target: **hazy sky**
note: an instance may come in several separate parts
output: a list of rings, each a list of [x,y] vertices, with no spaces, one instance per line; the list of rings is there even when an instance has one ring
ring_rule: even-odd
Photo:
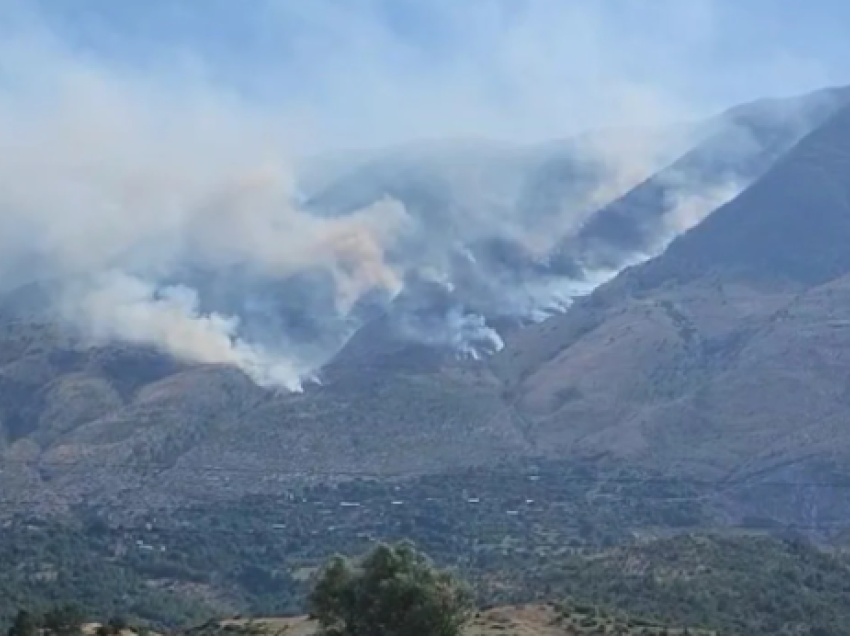
[[[753,97],[801,92],[814,87],[850,81],[850,42],[841,26],[850,23],[850,3],[833,0],[487,0],[0,0],[2,34],[6,43],[22,37],[51,42],[65,55],[79,56],[122,73],[146,73],[178,86],[187,73],[264,107],[274,108],[327,143],[372,144],[412,137],[475,134],[509,137],[552,137],[592,125],[637,119],[654,120],[705,112]]]

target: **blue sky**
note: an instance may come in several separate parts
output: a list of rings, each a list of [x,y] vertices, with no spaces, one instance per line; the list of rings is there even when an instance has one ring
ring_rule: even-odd
[[[810,0],[804,3],[781,0],[149,0],[0,0],[5,41],[22,37],[50,43],[57,58],[70,58],[124,78],[139,75],[174,88],[185,74],[254,104],[309,121],[327,137],[349,140],[349,144],[382,143],[413,137],[471,134],[523,138],[557,137],[590,126],[639,120],[663,120],[709,112],[740,101],[768,95],[792,94],[829,84],[850,83],[850,40],[841,28],[850,22],[850,4],[836,0]]]

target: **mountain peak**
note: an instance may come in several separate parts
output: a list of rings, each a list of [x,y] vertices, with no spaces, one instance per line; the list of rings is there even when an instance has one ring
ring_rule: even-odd
[[[645,284],[667,280],[686,280],[713,270],[755,279],[781,279],[807,284],[817,284],[834,278],[850,270],[850,174],[850,106],[845,106],[825,123],[805,137],[752,185],[731,201],[714,212],[702,223],[673,241],[664,255],[641,268],[640,277]]]

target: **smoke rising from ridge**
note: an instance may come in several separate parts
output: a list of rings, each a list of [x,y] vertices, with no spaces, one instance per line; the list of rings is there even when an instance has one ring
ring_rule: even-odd
[[[474,356],[501,348],[502,336],[489,324],[493,318],[543,319],[617,273],[621,267],[651,255],[744,187],[757,174],[669,175],[645,240],[623,245],[589,232],[598,212],[717,132],[688,122],[716,105],[685,100],[681,77],[708,36],[714,16],[700,3],[670,5],[670,13],[650,16],[670,38],[632,38],[633,52],[616,45],[631,26],[599,9],[570,3],[530,2],[520,11],[494,3],[389,3],[262,2],[238,15],[212,1],[205,11],[168,13],[155,1],[145,10],[98,4],[101,21],[79,23],[49,3],[0,2],[7,37],[0,50],[0,286],[7,289],[36,280],[58,281],[55,311],[90,339],[151,345],[187,361],[238,366],[261,384],[297,389],[376,311],[386,311],[414,279],[444,287],[448,298],[437,310],[424,304],[398,318],[400,331],[415,340]],[[658,40],[666,40],[665,58],[679,58],[680,68],[664,67],[651,77],[633,68],[633,58],[658,59]],[[257,40],[224,47],[223,24],[248,25]],[[435,139],[463,137],[467,142],[418,144],[377,152],[373,148],[423,137]],[[601,244],[615,255],[611,262],[597,262],[578,248]],[[370,151],[336,160],[332,151],[360,144]],[[756,155],[767,142],[749,136],[745,159]],[[800,135],[812,123],[800,117]],[[420,34],[413,23],[431,25]],[[198,7],[182,0],[173,7]]]

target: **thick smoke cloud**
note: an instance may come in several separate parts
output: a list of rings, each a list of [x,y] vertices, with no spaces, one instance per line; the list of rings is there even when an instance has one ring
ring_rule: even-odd
[[[117,340],[146,345],[155,345],[179,358],[205,364],[225,364],[239,367],[260,383],[273,386],[282,386],[292,390],[300,390],[302,378],[311,369],[301,368],[284,354],[275,354],[239,338],[238,319],[213,313],[206,314],[200,313],[197,293],[193,289],[181,286],[157,287],[151,283],[116,271],[105,274],[82,289],[68,315],[86,326],[91,337],[108,342]]]
[[[298,209],[293,171],[285,164],[286,139],[275,121],[217,93],[184,91],[175,98],[153,87],[130,83],[105,71],[66,60],[48,67],[49,75],[8,74],[15,86],[0,98],[0,135],[5,149],[0,155],[0,220],[4,228],[0,277],[6,288],[43,279],[58,280],[64,293],[56,300],[63,317],[93,338],[155,345],[181,358],[202,363],[237,364],[259,381],[295,387],[306,372],[294,351],[271,351],[239,339],[239,317],[201,310],[198,291],[171,281],[190,265],[209,274],[241,266],[270,279],[283,279],[307,270],[322,270],[334,280],[334,309],[345,314],[364,293],[378,288],[393,296],[401,289],[401,274],[385,260],[385,249],[403,230],[407,215],[400,204],[382,200],[339,219],[317,218]]]
[[[632,37],[630,51],[618,44],[635,24],[584,3],[528,2],[520,9],[497,3],[260,2],[233,13],[233,3],[156,2],[130,9],[126,3],[91,3],[97,21],[85,22],[48,2],[0,2],[4,41],[0,49],[0,286],[7,290],[29,282],[50,281],[55,315],[89,339],[151,345],[188,362],[236,365],[262,384],[297,389],[376,311],[391,311],[404,337],[475,357],[503,346],[493,319],[540,320],[616,274],[622,267],[656,253],[758,175],[725,171],[704,179],[686,171],[670,171],[646,240],[612,247],[617,257],[594,263],[599,238],[590,230],[596,214],[717,131],[690,122],[718,104],[687,98],[693,62],[707,45],[716,18],[704,3],[674,3],[648,18],[669,37]],[[423,285],[443,289],[438,311],[424,302],[394,305],[394,299]],[[227,47],[226,26],[249,36]],[[395,144],[423,138],[462,138],[468,141]],[[633,60],[657,61],[657,72],[633,68]],[[756,137],[750,149],[755,156],[765,144]],[[720,90],[719,103],[739,96]],[[335,154],[359,146],[364,153]],[[799,131],[812,123],[802,116]]]

